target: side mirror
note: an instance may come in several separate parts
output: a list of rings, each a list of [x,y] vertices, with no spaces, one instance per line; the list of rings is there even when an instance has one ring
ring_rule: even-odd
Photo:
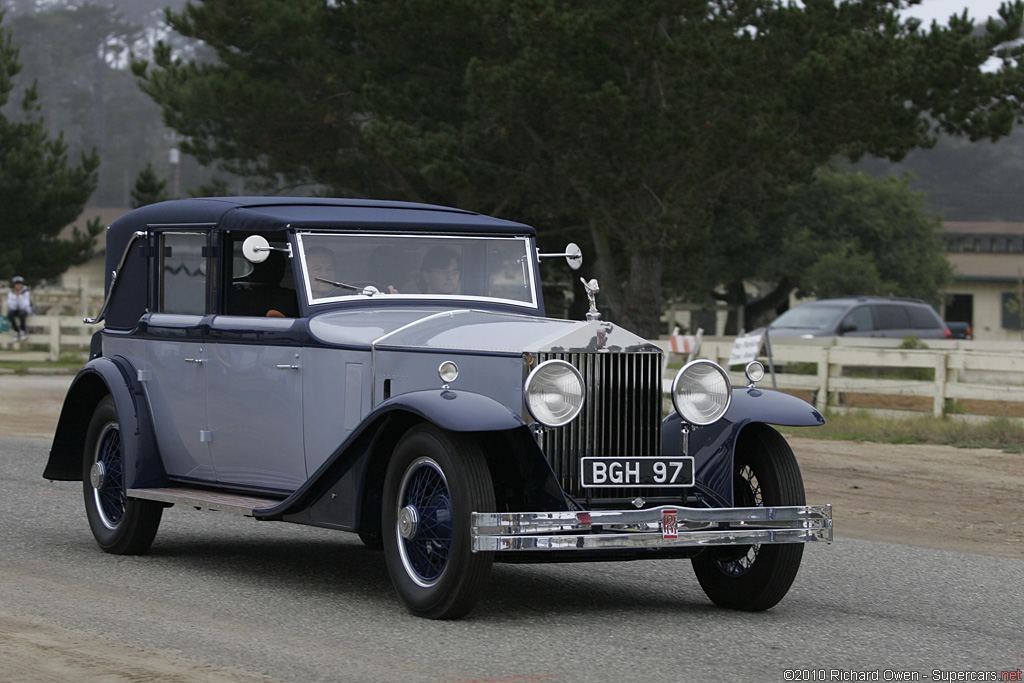
[[[582,266],[583,260],[583,256],[581,248],[576,243],[569,243],[565,249],[565,255],[567,263],[572,270],[577,270]]]
[[[290,258],[292,255],[291,246],[287,244],[284,248],[274,247],[270,246],[268,240],[261,235],[251,235],[245,239],[242,245],[242,252],[245,259],[251,263],[255,264],[264,262],[268,258],[271,251],[277,251],[285,253]]]
[[[271,250],[268,240],[264,237],[260,235],[251,235],[244,240],[242,247],[242,252],[245,259],[251,263],[262,263],[268,258]]]
[[[538,258],[565,257],[569,267],[573,270],[577,270],[582,266],[583,260],[582,251],[579,246],[574,243],[569,243],[566,247],[563,253],[554,253],[550,254],[538,253]]]

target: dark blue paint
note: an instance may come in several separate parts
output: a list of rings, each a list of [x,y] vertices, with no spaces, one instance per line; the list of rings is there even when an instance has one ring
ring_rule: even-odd
[[[134,488],[167,486],[167,479],[156,445],[150,411],[135,370],[126,359],[117,356],[98,358],[90,361],[79,372],[68,391],[58,423],[47,464],[43,476],[52,480],[82,481],[84,442],[88,425],[99,401],[107,394],[112,395],[117,413],[122,442],[121,447],[125,488]]]
[[[733,505],[733,484],[732,480],[733,460],[737,439],[743,428],[752,423],[788,426],[819,426],[825,423],[824,417],[812,406],[799,398],[773,390],[753,388],[734,389],[731,403],[723,418],[713,425],[691,430],[689,440],[689,454],[694,456],[696,481]],[[663,421],[663,452],[668,455],[682,454],[682,421],[678,414],[673,413]]]
[[[399,408],[413,413],[443,429],[456,432],[477,432],[502,431],[522,427],[526,424],[520,416],[492,398],[471,392],[443,390],[425,390],[395,396],[380,404],[378,411]]]

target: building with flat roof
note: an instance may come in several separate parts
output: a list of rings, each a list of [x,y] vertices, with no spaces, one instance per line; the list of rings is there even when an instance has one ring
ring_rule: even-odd
[[[990,341],[1007,341],[1024,340],[1024,316],[1021,311],[1024,300],[1024,222],[945,222],[942,235],[954,272],[953,281],[948,290],[943,315],[946,320],[967,322],[971,325],[975,339]]]

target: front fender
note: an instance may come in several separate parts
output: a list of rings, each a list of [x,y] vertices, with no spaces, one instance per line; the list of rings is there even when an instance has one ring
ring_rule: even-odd
[[[731,405],[722,418],[734,423],[760,422],[773,425],[792,426],[822,426],[826,421],[819,411],[802,399],[779,391],[754,387],[733,390]]]
[[[83,477],[83,462],[86,433],[97,404],[108,394],[112,396],[117,413],[122,440],[124,476],[125,488],[149,487],[165,485],[166,476],[156,448],[148,405],[133,368],[127,360],[117,356],[96,358],[90,361],[80,370],[70,386],[63,405],[43,477],[50,480],[81,481]]]
[[[713,492],[721,503],[732,506],[733,502],[733,461],[737,440],[741,431],[752,423],[788,426],[819,426],[825,423],[824,417],[813,406],[799,398],[778,391],[754,388],[733,389],[732,401],[723,418],[714,424],[690,431],[689,452],[694,458],[696,481]],[[681,417],[674,412],[663,420],[663,454],[683,454]]]
[[[370,420],[373,415],[398,409],[411,412],[447,430],[457,432],[478,432],[503,431],[525,426],[525,420],[502,404],[489,397],[471,392],[447,390],[427,390],[408,393],[394,396],[381,403],[371,414]]]
[[[565,509],[566,503],[555,476],[521,417],[493,399],[475,393],[446,390],[431,390],[403,394],[384,401],[366,416],[360,425],[304,484],[287,499],[257,515],[261,519],[290,521],[371,533],[379,531],[382,486],[390,454],[403,434],[416,423],[428,422],[448,431],[471,433],[478,439],[499,493],[514,500],[514,505],[534,509]]]

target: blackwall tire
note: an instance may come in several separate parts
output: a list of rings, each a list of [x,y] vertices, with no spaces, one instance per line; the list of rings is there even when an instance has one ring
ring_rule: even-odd
[[[87,518],[96,542],[106,552],[123,555],[142,554],[148,550],[154,540],[161,518],[163,506],[157,502],[126,499],[122,466],[124,452],[117,412],[111,397],[107,396],[97,405],[88,427],[83,458],[83,492]]]
[[[775,606],[788,592],[798,572],[803,552],[803,544],[759,544],[752,546],[726,547],[706,550],[692,560],[694,571],[703,590],[714,603],[722,607],[747,611],[762,611]],[[799,468],[791,448],[779,433],[768,425],[754,424],[742,430],[737,444],[734,465],[734,503],[737,507],[805,505],[805,493]]]
[[[412,429],[401,439],[392,456],[385,479],[382,524],[385,557],[390,576],[403,605],[414,615],[435,619],[454,619],[465,615],[475,606],[485,587],[493,561],[493,553],[471,553],[470,518],[471,512],[488,512],[494,509],[494,494],[489,470],[477,444],[465,435],[443,431],[431,425],[422,425]]]

